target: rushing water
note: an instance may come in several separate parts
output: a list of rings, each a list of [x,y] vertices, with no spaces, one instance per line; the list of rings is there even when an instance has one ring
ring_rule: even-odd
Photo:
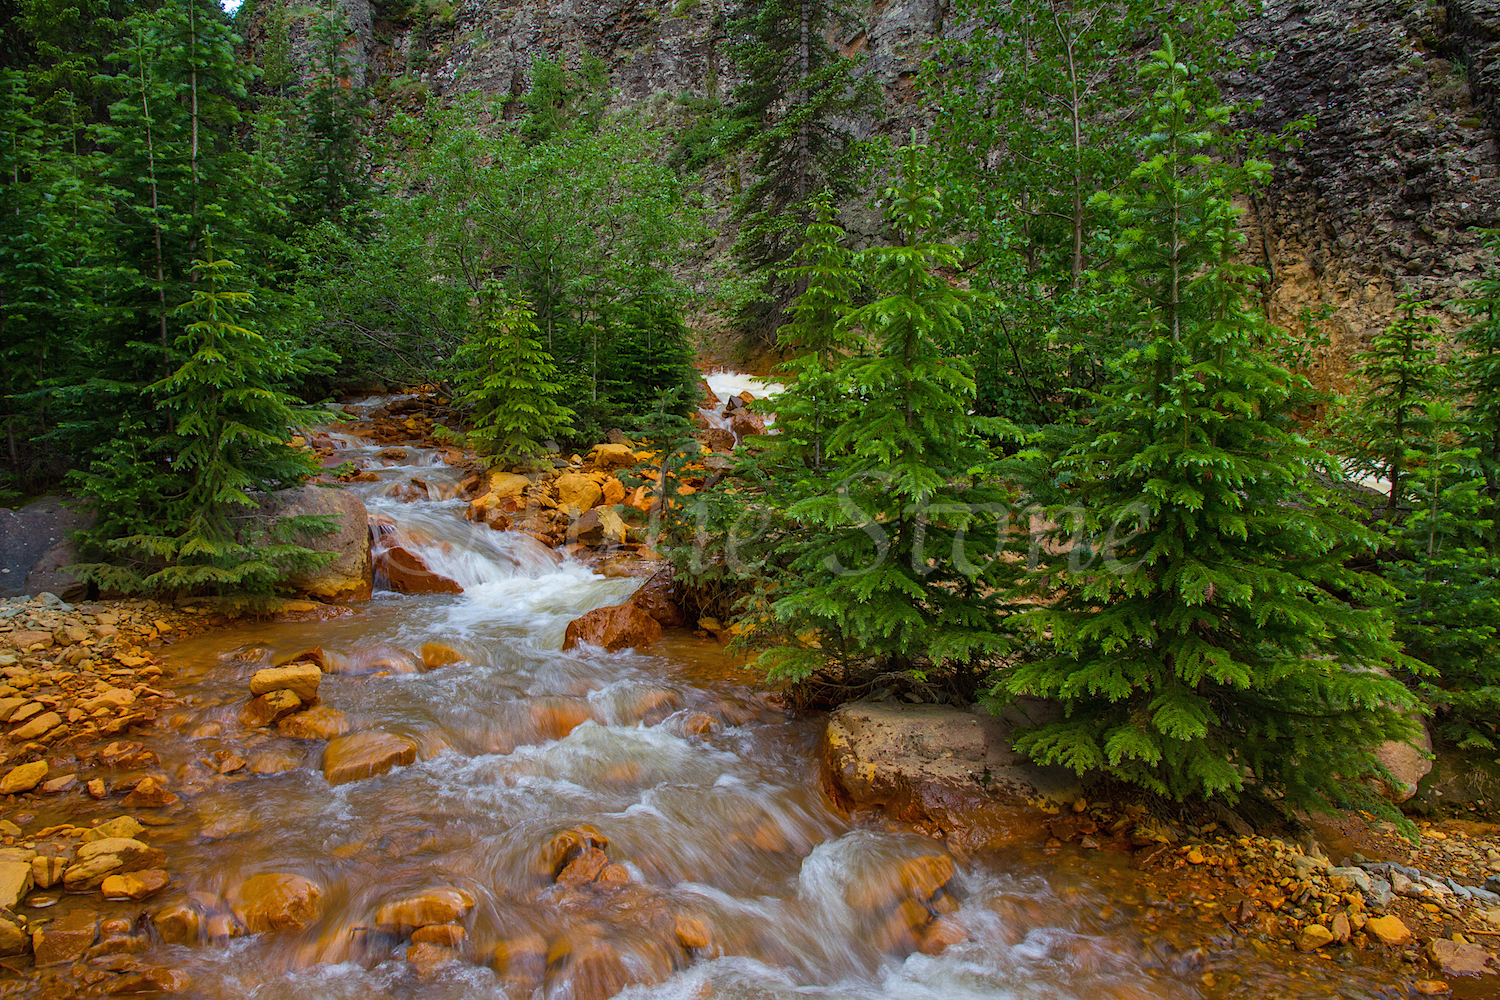
[[[413,597],[383,593],[348,616],[327,621],[251,626],[185,641],[165,654],[191,698],[175,730],[151,741],[186,793],[179,822],[152,831],[151,840],[168,847],[174,892],[212,902],[255,872],[298,872],[325,887],[326,913],[307,931],[242,937],[193,948],[158,945],[144,959],[190,971],[195,996],[218,998],[519,998],[477,954],[419,980],[404,958],[406,942],[368,933],[379,905],[424,887],[458,885],[478,899],[467,928],[471,947],[530,932],[552,941],[606,941],[644,981],[622,994],[635,1000],[766,1000],[801,997],[937,1000],[1174,1000],[1205,996],[1383,997],[1397,994],[1351,984],[1346,969],[1312,961],[1314,975],[1286,973],[1242,944],[1228,961],[1193,947],[1191,917],[1172,927],[1135,885],[1121,853],[1024,850],[961,860],[954,881],[969,939],[936,956],[881,950],[877,930],[847,902],[849,889],[895,858],[933,853],[932,842],[887,825],[852,824],[831,811],[819,789],[815,756],[820,720],[794,720],[772,708],[714,642],[676,635],[646,652],[560,651],[566,622],[587,610],[625,601],[636,581],[606,579],[522,536],[469,525],[453,492],[459,474],[418,448],[385,460],[351,438],[349,456],[379,467],[382,482],[358,485],[372,512],[392,519],[403,543],[465,588],[462,595]],[[416,763],[380,776],[330,788],[318,766],[323,745],[240,728],[236,719],[254,670],[315,644],[355,661],[402,655],[430,641],[448,643],[468,659],[431,672],[325,676],[320,695],[355,725],[414,737],[421,749]],[[554,833],[581,824],[595,826],[632,879],[629,888],[563,895],[537,884],[535,858]],[[714,944],[692,962],[665,959],[647,918],[664,910],[694,914],[713,929]],[[215,775],[202,764],[217,751],[284,755],[297,765],[284,773]],[[587,989],[564,976],[550,979],[538,995],[554,1000],[587,997]],[[415,476],[428,484],[428,500],[400,503],[388,493]],[[707,733],[692,734],[683,721],[695,711],[713,718]]]

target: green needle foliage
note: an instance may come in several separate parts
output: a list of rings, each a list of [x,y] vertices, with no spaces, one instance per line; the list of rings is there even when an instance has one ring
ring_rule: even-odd
[[[1039,571],[1032,583],[1052,602],[1024,615],[1038,642],[1033,655],[996,675],[996,694],[1054,697],[1066,708],[1066,719],[1025,732],[1017,746],[1037,761],[1105,772],[1170,797],[1260,795],[1306,806],[1344,801],[1347,784],[1377,769],[1369,748],[1411,730],[1399,713],[1413,698],[1380,669],[1400,661],[1385,616],[1350,601],[1389,591],[1372,576],[1346,568],[1350,558],[1373,549],[1379,537],[1337,513],[1317,483],[1331,462],[1298,434],[1290,416],[1306,385],[1262,353],[1263,319],[1245,303],[1256,270],[1233,262],[1239,240],[1232,198],[1270,166],[1252,160],[1236,169],[1211,155],[1231,111],[1199,103],[1185,85],[1191,74],[1168,41],[1144,71],[1156,87],[1148,103],[1139,163],[1122,193],[1111,202],[1124,235],[1119,275],[1136,307],[1131,344],[1115,366],[1084,439],[1060,458],[1056,470],[1076,504],[1053,518],[1077,529],[1074,552]]]
[[[833,667],[846,676],[850,666],[870,665],[923,678],[932,670],[983,675],[984,665],[1006,648],[994,589],[1001,490],[985,481],[992,457],[986,436],[1006,431],[998,422],[972,416],[974,386],[967,364],[944,353],[962,333],[973,297],[951,286],[937,271],[958,265],[957,249],[929,239],[941,202],[918,168],[919,146],[907,149],[901,181],[886,190],[887,218],[897,244],[872,248],[859,258],[877,296],[839,320],[842,277],[829,273],[809,283],[811,297],[801,319],[822,308],[833,325],[821,333],[804,331],[827,346],[841,336],[840,325],[860,330],[870,342],[869,354],[847,359],[839,376],[857,396],[841,410],[848,416],[828,433],[827,452],[833,462],[829,477],[807,481],[786,514],[798,524],[788,584],[770,606],[778,627],[793,641],[766,651],[760,660],[773,674],[800,680]]]
[[[173,595],[244,595],[267,598],[284,576],[313,569],[332,559],[332,553],[318,553],[295,543],[295,533],[329,529],[323,518],[294,518],[265,529],[254,515],[270,491],[298,485],[317,470],[310,453],[287,445],[294,424],[313,414],[298,414],[289,398],[275,387],[298,363],[286,348],[238,324],[236,313],[252,304],[252,294],[223,287],[234,264],[213,256],[211,245],[202,259],[194,262],[198,285],[176,313],[193,318],[173,345],[186,359],[177,370],[146,389],[173,427],[172,433],[136,447],[126,462],[114,455],[99,462],[79,483],[98,500],[98,520],[83,535],[86,546],[102,551],[111,561],[79,566],[80,576],[110,590]],[[119,504],[134,491],[134,503]]]
[[[491,279],[481,287],[480,316],[474,336],[459,351],[455,361],[462,367],[457,380],[465,402],[474,409],[470,439],[481,452],[501,464],[521,463],[546,451],[540,441],[563,434],[570,427],[574,412],[557,401],[558,372],[551,355],[542,347],[533,311],[522,300],[508,299],[500,283]]]

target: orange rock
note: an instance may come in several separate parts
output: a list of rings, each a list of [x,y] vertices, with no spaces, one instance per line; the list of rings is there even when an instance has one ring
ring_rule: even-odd
[[[440,643],[430,642],[421,646],[421,656],[424,668],[430,670],[439,668],[466,660],[468,658],[451,647]]]
[[[596,879],[596,883],[608,885],[618,885],[627,884],[632,880],[629,871],[624,865],[612,861],[602,869]]]
[[[239,720],[241,724],[251,728],[265,727],[302,707],[302,702],[291,690],[277,690],[254,697],[247,701],[240,714]]]
[[[527,934],[500,941],[495,948],[491,964],[499,976],[504,980],[522,987],[520,996],[529,996],[536,985],[540,983],[546,972],[548,951],[546,941],[538,934]]]
[[[954,917],[944,915],[937,918],[916,933],[918,950],[927,955],[937,955],[951,945],[967,940],[968,934],[967,928]]]
[[[562,739],[574,729],[593,718],[591,707],[585,701],[554,698],[534,701],[530,706],[532,721],[538,735],[545,739]]]
[[[407,961],[413,968],[420,980],[432,977],[443,967],[458,961],[459,957],[458,952],[452,949],[431,943],[414,943],[407,950]]]
[[[609,1000],[629,984],[630,978],[622,960],[612,945],[596,938],[575,944],[568,950],[566,960],[555,968],[549,967],[547,993],[551,995],[562,992],[562,982],[570,983],[572,1000]]]
[[[444,923],[420,927],[412,933],[411,939],[414,944],[426,943],[453,948],[460,947],[466,939],[466,931],[464,927],[455,923]]]
[[[671,577],[670,571],[661,571],[652,576],[635,591],[631,598],[631,604],[639,608],[665,628],[687,626],[687,619],[677,600],[679,589]]]
[[[609,476],[604,479],[601,485],[603,492],[603,504],[610,506],[622,503],[626,496],[626,489],[619,479],[613,476]]]
[[[953,859],[944,854],[929,854],[894,860],[873,871],[866,872],[846,888],[846,900],[851,907],[858,909],[884,910],[907,898],[924,902],[952,878],[954,871]]]
[[[228,902],[236,918],[252,933],[262,933],[279,930],[303,930],[321,918],[323,910],[322,890],[313,882],[299,875],[280,873],[264,873],[250,877],[229,893]]]
[[[321,705],[314,708],[295,713],[280,720],[277,725],[278,732],[287,737],[310,740],[326,740],[346,734],[350,727],[347,717],[341,711],[326,705]]]
[[[467,914],[475,905],[475,898],[467,891],[454,887],[439,887],[425,890],[382,907],[376,914],[375,922],[380,931],[400,935],[428,925],[453,923]]]
[[[380,731],[367,731],[335,738],[325,747],[322,764],[324,774],[330,785],[337,785],[385,773],[397,766],[409,765],[416,759],[416,744],[409,739]]]
[[[148,776],[138,782],[130,794],[125,797],[122,804],[125,808],[160,808],[179,802],[179,797],[166,790],[158,779]]]
[[[420,557],[401,546],[395,545],[375,553],[373,557],[376,580],[393,590],[404,593],[461,593],[462,589],[455,581],[432,572]]]
[[[660,640],[662,632],[661,625],[638,607],[628,604],[594,610],[568,624],[563,649],[572,649],[582,642],[613,652],[625,648],[644,648]]]
[[[594,847],[587,847],[579,853],[577,857],[568,863],[557,876],[557,882],[562,885],[577,886],[594,881],[608,863],[608,859],[602,850]]]
[[[204,935],[204,919],[196,909],[185,903],[178,903],[155,912],[151,917],[151,922],[157,933],[166,944],[196,945]]]
[[[707,925],[700,919],[679,915],[675,922],[675,931],[678,942],[685,950],[707,949],[712,943],[712,935]]]

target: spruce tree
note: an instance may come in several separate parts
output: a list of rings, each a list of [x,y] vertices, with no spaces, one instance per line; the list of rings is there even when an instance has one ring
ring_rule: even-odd
[[[798,354],[778,369],[789,384],[772,400],[777,434],[770,443],[777,460],[789,460],[818,471],[830,460],[826,443],[831,430],[848,419],[851,401],[842,370],[846,355],[857,349],[858,338],[847,324],[861,283],[852,252],[844,245],[845,232],[837,222],[831,192],[826,189],[813,199],[814,221],[808,225],[805,239],[784,279],[804,289],[787,311],[789,320],[778,332],[778,347]]]
[[[289,446],[293,426],[311,414],[298,414],[278,384],[298,371],[298,362],[286,347],[241,326],[236,314],[252,305],[252,294],[225,288],[233,263],[215,257],[207,239],[204,258],[193,262],[197,282],[190,299],[174,312],[190,319],[173,346],[186,359],[175,371],[146,389],[159,411],[168,417],[173,431],[155,439],[132,436],[134,460],[123,464],[112,457],[103,458],[81,479],[86,491],[105,501],[135,497],[123,510],[101,504],[95,524],[83,534],[86,547],[102,552],[108,560],[79,566],[80,577],[110,590],[164,594],[267,597],[284,577],[327,563],[333,554],[314,552],[297,543],[296,533],[328,530],[327,518],[294,518],[265,529],[256,514],[272,491],[298,485],[317,470],[310,452]]]
[[[366,87],[359,86],[345,50],[351,44],[349,23],[343,12],[330,4],[313,14],[309,33],[311,64],[307,80],[298,88],[301,144],[295,176],[297,184],[294,196],[299,220],[307,225],[326,220],[357,229],[365,222],[362,216],[370,195],[368,170],[363,161],[362,122],[366,115],[364,106],[370,96]]]
[[[482,286],[479,318],[474,334],[454,358],[460,369],[457,378],[464,402],[473,409],[471,438],[480,452],[503,464],[522,463],[544,451],[540,441],[566,433],[574,413],[557,401],[558,375],[553,359],[540,343],[533,313],[523,301],[506,298],[502,285],[491,279]]]
[[[1066,719],[1024,732],[1016,746],[1037,761],[1099,771],[1175,798],[1255,794],[1301,806],[1345,801],[1352,784],[1376,769],[1371,747],[1412,731],[1400,713],[1413,699],[1383,671],[1400,660],[1383,613],[1350,603],[1390,589],[1347,563],[1376,547],[1378,536],[1339,514],[1319,486],[1333,462],[1299,435],[1291,414],[1307,384],[1262,353],[1264,320],[1245,300],[1256,270],[1234,262],[1240,239],[1232,198],[1270,167],[1252,159],[1237,169],[1213,155],[1231,111],[1196,101],[1170,38],[1144,70],[1155,89],[1147,104],[1137,168],[1111,206],[1124,237],[1117,276],[1134,303],[1131,344],[1116,364],[1082,440],[1061,457],[1053,473],[1068,485],[1074,507],[1054,512],[1055,519],[1081,523],[1073,552],[1040,570],[1032,582],[1045,603],[1024,614],[1037,642],[1030,656],[997,674],[997,695],[1055,697],[1065,708]]]
[[[781,281],[781,271],[800,243],[813,214],[809,198],[826,187],[838,197],[851,195],[860,165],[855,123],[870,118],[881,101],[872,79],[854,75],[858,59],[839,54],[828,42],[829,32],[852,19],[848,10],[832,0],[771,0],[745,4],[728,25],[730,55],[744,77],[726,111],[722,145],[729,154],[749,153],[753,158],[753,178],[738,198],[734,213],[741,227],[733,252],[742,269],[760,284],[761,297],[746,308],[740,318],[746,326],[770,334],[781,324],[783,308],[801,289]]]
[[[831,667],[879,666],[920,679],[930,670],[975,673],[1006,648],[993,584],[1003,563],[997,558],[1000,504],[1007,498],[985,475],[993,463],[987,436],[1005,432],[997,422],[971,416],[974,386],[967,364],[945,353],[962,332],[973,297],[953,287],[937,271],[957,266],[958,250],[931,237],[941,203],[936,189],[920,175],[918,146],[907,149],[900,181],[886,191],[887,221],[898,243],[870,249],[859,258],[876,298],[842,320],[870,340],[869,352],[844,361],[841,377],[855,395],[828,437],[827,452],[834,462],[827,476],[806,480],[785,514],[796,524],[787,544],[795,552],[769,610],[788,643],[766,650],[760,661],[774,674],[801,680]],[[828,343],[838,334],[831,328],[822,335]]]

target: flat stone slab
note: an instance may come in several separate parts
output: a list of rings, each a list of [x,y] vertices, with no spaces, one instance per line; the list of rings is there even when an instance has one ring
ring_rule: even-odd
[[[416,759],[416,743],[407,738],[379,731],[369,731],[338,737],[330,741],[325,749],[322,767],[329,785],[338,785],[385,773],[397,766],[409,765]]]
[[[1067,768],[1034,766],[1012,750],[1011,732],[1024,719],[1017,714],[1000,717],[944,706],[849,702],[830,715],[821,753],[825,790],[844,812],[869,808],[944,840],[959,852],[998,846],[1035,835],[1047,817],[1031,806],[1037,798],[1046,798],[1062,803],[1073,801],[1081,792],[1077,776]]]

